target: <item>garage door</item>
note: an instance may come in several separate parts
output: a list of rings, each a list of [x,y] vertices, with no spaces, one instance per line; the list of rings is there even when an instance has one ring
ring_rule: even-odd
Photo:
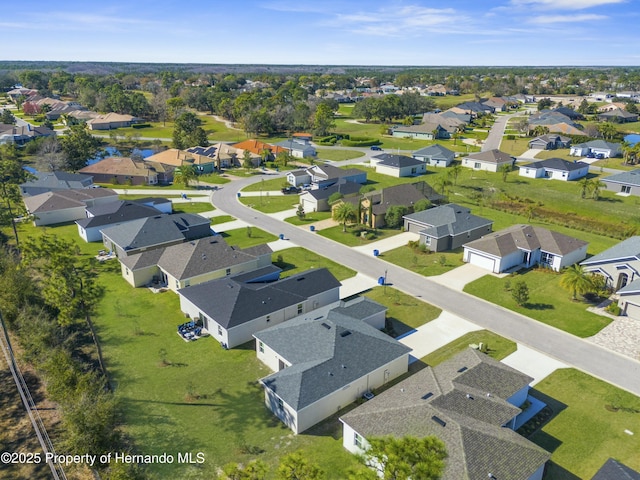
[[[468,260],[471,264],[478,266],[493,272],[494,270],[495,259],[491,258],[472,252],[470,252]]]
[[[627,302],[625,310],[626,314],[628,317],[636,320],[640,320],[640,306],[634,304],[628,303]]]

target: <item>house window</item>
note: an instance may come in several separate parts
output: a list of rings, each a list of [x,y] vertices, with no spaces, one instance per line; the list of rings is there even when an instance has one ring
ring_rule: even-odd
[[[424,242],[427,246],[431,245],[431,237],[427,236],[423,237],[425,238],[425,242]]]
[[[225,273],[228,277],[231,273],[231,269],[229,268],[227,268]]]
[[[270,315],[267,315],[266,317],[266,321],[267,323],[270,322],[270,321],[271,320]]]
[[[219,324],[218,327],[218,335],[221,336],[223,335],[223,331],[221,326]]]
[[[185,280],[185,284],[184,282],[185,287],[189,287],[190,285],[190,280]]]
[[[363,441],[364,441],[363,437],[356,432],[354,432],[354,445],[361,449],[363,449]]]
[[[554,256],[551,254],[547,252],[541,252],[541,263],[547,265],[552,265]]]
[[[277,407],[279,410],[283,410],[284,409],[284,405],[282,399],[278,398],[277,401]]]
[[[303,313],[303,304],[301,303],[297,305],[297,314],[299,315]]]
[[[129,273],[129,269],[127,268],[125,268],[126,274],[128,277]]]
[[[474,169],[479,169],[481,168],[481,164],[479,162],[475,162],[474,165]]]
[[[631,192],[631,186],[625,185],[624,184],[621,188],[621,193],[630,194]]]
[[[413,167],[411,170],[411,174],[416,174],[417,172],[417,168]]]
[[[263,342],[260,341],[259,344],[259,351],[260,353],[264,353],[264,346]]]
[[[178,280],[177,281],[176,279],[175,284],[176,289],[179,289],[180,288],[180,284]]]

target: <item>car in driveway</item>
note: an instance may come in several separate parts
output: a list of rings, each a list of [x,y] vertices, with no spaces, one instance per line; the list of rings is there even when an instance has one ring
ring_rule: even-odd
[[[374,145],[370,147],[370,150],[375,151],[382,151],[382,148],[376,145]]]
[[[298,187],[292,186],[287,186],[289,187],[285,187],[281,190],[283,194],[295,194],[300,193],[300,189]]]

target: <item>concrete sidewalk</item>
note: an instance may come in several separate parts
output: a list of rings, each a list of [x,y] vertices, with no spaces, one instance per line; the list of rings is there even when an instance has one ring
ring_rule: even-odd
[[[431,280],[445,286],[458,291],[462,291],[465,285],[486,275],[492,275],[500,277],[506,276],[506,274],[495,274],[485,269],[475,265],[468,263],[440,275],[430,277]]]
[[[415,332],[407,336],[400,339],[399,341],[413,350],[410,355],[417,360],[457,339],[464,334],[482,329],[476,325],[448,312],[443,311],[438,318],[417,328]]]
[[[557,369],[568,368],[568,365],[552,358],[544,354],[525,346],[518,344],[517,351],[506,357],[501,362],[534,378],[530,385],[534,385],[539,382],[552,373]]]
[[[419,240],[419,234],[411,232],[404,232],[384,239],[361,246],[353,247],[353,249],[363,253],[373,255],[373,251],[377,250],[381,253],[403,246],[406,246],[410,240]]]

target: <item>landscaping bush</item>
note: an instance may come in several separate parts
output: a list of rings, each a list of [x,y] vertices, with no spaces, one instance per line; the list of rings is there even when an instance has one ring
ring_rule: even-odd
[[[617,303],[613,302],[607,306],[605,310],[609,313],[615,316],[619,316],[621,313],[621,309],[619,305]]]
[[[349,140],[345,139],[341,140],[341,144],[344,146],[357,147],[363,147],[375,145],[379,145],[381,143],[378,139],[362,137],[353,137]],[[353,139],[358,138],[357,141]]]
[[[138,124],[132,124],[132,128],[136,129],[149,128],[151,127],[151,124],[147,123],[142,123]]]

